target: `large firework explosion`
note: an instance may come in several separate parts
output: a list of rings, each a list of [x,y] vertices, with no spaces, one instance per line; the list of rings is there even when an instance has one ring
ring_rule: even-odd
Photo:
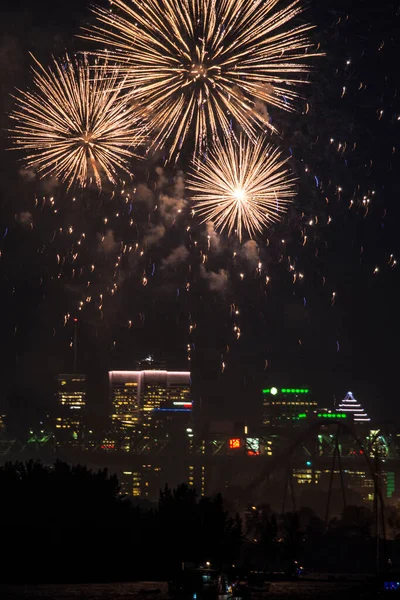
[[[264,103],[290,111],[297,96],[296,86],[304,79],[309,69],[308,62],[311,44],[307,34],[311,27],[305,24],[295,24],[296,18],[303,10],[299,0],[278,10],[279,0],[149,0],[128,4],[122,0],[114,0],[112,4],[119,12],[98,7],[93,8],[99,23],[87,30],[85,35],[107,47],[99,52],[116,63],[126,79],[126,86],[133,91],[139,114],[147,120],[154,137],[153,148],[167,148],[169,158],[178,155],[186,138],[193,134],[195,151],[204,147],[208,140],[230,135],[233,124],[237,124],[250,137],[254,138],[259,128],[274,130]]]
[[[217,142],[202,166],[197,165],[192,171],[188,184],[196,213],[203,217],[203,222],[213,221],[218,231],[228,230],[229,234],[235,232],[241,242],[244,229],[252,238],[256,233],[260,233],[269,222],[278,221],[295,195],[294,179],[286,165],[287,161],[281,158],[281,153],[269,145],[262,136],[254,143],[241,135],[238,143],[230,137],[224,144]]]
[[[117,72],[110,73],[105,63],[91,66],[87,57],[72,59],[67,55],[62,61],[54,59],[52,67],[47,70],[37,60],[34,68],[34,91],[19,91],[17,98],[17,108],[10,114],[15,123],[10,136],[15,148],[28,152],[23,160],[26,167],[35,169],[40,176],[50,175],[67,184],[68,189],[76,182],[81,188],[94,182],[101,189],[103,179],[115,184],[117,180],[117,169],[130,173],[130,160],[134,155],[133,150],[142,139],[134,112],[122,90],[123,81],[118,76]]]

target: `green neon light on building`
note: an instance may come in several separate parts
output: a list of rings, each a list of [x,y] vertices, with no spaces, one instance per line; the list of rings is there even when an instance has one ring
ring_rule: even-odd
[[[347,414],[343,413],[318,413],[317,416],[318,418],[322,418],[345,419],[347,418]]]
[[[390,499],[393,495],[395,491],[395,473],[393,472],[388,472],[386,475],[386,497]]]
[[[307,418],[307,414],[305,413],[301,413],[297,415],[292,417],[292,420],[298,420],[302,419]]]

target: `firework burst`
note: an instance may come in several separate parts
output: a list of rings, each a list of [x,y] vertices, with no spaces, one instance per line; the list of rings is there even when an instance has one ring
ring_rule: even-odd
[[[241,241],[246,230],[250,237],[262,232],[265,226],[280,219],[287,209],[288,204],[293,201],[295,193],[295,178],[286,165],[288,159],[282,159],[280,151],[265,142],[262,136],[254,143],[250,140],[241,136],[238,144],[230,138],[223,143],[217,142],[210,152],[206,161],[199,166],[197,162],[189,175],[188,185],[195,212],[206,222],[213,222],[217,230],[221,232],[227,229],[229,236],[234,231]]]
[[[229,136],[234,122],[250,137],[255,138],[260,127],[273,129],[263,103],[290,111],[297,96],[295,85],[301,82],[309,68],[307,60],[311,46],[307,33],[312,28],[308,25],[293,25],[293,21],[302,11],[300,0],[296,0],[288,6],[278,9],[279,0],[144,0],[129,5],[122,0],[113,0],[113,6],[119,9],[118,13],[98,7],[94,8],[99,24],[87,29],[85,36],[106,45],[105,55],[114,61],[126,78],[126,85],[133,89],[140,114],[147,119],[154,136],[154,148],[167,146],[170,157],[177,156],[189,132],[193,130],[195,152],[206,146],[207,141],[222,135]]]
[[[130,160],[134,155],[133,149],[142,139],[137,119],[122,90],[123,82],[116,71],[110,74],[106,64],[95,63],[92,67],[86,56],[76,60],[67,56],[61,61],[54,60],[52,67],[47,70],[37,61],[34,70],[34,91],[18,91],[16,109],[9,115],[16,122],[10,134],[14,149],[21,149],[27,153],[23,161],[27,168],[35,168],[39,176],[53,176],[67,184],[68,189],[74,184],[84,187],[94,182],[100,190],[104,179],[116,184],[117,170],[130,171]]]

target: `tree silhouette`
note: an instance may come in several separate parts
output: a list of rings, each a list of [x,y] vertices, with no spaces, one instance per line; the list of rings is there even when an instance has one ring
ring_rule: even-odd
[[[209,560],[222,565],[239,555],[241,540],[241,523],[239,517],[231,518],[224,508],[221,496],[199,499],[195,491],[184,484],[173,490],[167,486],[161,491],[157,509],[144,510],[121,495],[117,477],[108,475],[106,470],[94,472],[83,466],[72,466],[60,461],[49,467],[37,462],[24,462],[8,463],[0,468],[0,509],[7,519],[2,529],[2,542],[8,550],[2,569],[3,580],[12,579],[17,555],[20,572],[15,574],[17,581],[52,581],[83,580],[87,581],[160,578],[164,580],[171,578],[184,562],[200,563]]]

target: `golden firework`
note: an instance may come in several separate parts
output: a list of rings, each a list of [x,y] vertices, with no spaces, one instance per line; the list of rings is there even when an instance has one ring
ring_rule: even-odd
[[[243,232],[247,231],[250,237],[262,232],[265,226],[280,219],[295,196],[295,178],[287,165],[288,159],[282,159],[280,151],[265,142],[265,138],[261,137],[254,143],[248,138],[241,136],[237,142],[231,138],[215,144],[202,165],[196,162],[189,176],[188,183],[194,210],[206,222],[213,222],[217,230],[221,232],[227,229],[230,236],[233,232],[242,240]]]
[[[10,116],[16,122],[10,134],[14,149],[22,149],[27,153],[23,161],[26,168],[34,168],[40,176],[53,176],[66,183],[69,188],[75,183],[82,187],[94,182],[100,190],[104,179],[116,184],[117,170],[130,171],[130,160],[134,155],[133,149],[142,139],[137,118],[123,91],[123,82],[116,71],[110,73],[106,63],[99,64],[96,60],[92,66],[87,57],[72,59],[67,55],[62,61],[53,60],[52,67],[47,70],[36,60],[33,69],[34,91],[19,91],[16,96],[17,106]]]
[[[309,70],[308,60],[312,44],[308,36],[311,25],[293,23],[303,9],[299,0],[280,8],[281,0],[144,0],[129,4],[123,0],[113,0],[111,9],[93,8],[99,23],[87,29],[84,36],[106,45],[105,55],[117,64],[126,78],[126,84],[133,91],[140,114],[147,119],[154,137],[153,148],[168,147],[169,157],[178,155],[190,131],[193,136],[195,152],[205,147],[208,141],[222,135],[229,136],[235,122],[246,134],[254,139],[258,134],[259,127],[273,129],[264,103],[286,110],[292,110],[294,101],[298,94],[295,88]]]

